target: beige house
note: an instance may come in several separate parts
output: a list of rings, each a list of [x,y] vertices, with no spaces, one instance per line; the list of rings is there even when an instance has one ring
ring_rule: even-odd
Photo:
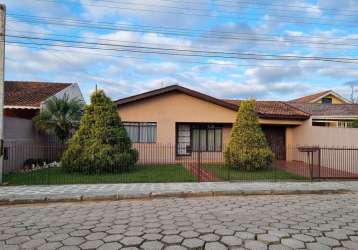
[[[216,152],[221,156],[224,147],[229,141],[231,128],[235,119],[240,104],[240,100],[221,100],[178,85],[174,85],[122,99],[116,101],[119,114],[122,119],[132,141],[142,151],[156,145],[175,145],[175,152],[171,152],[171,157],[181,158],[189,156],[194,152],[200,150],[203,154],[207,153],[213,156]],[[301,125],[311,116],[287,103],[277,101],[257,101],[257,111],[262,127],[278,159],[286,159],[286,152],[287,144],[291,143],[291,129]]]
[[[200,149],[204,157],[222,157],[222,153],[230,137],[230,132],[240,105],[240,100],[222,100],[178,85],[174,85],[121,99],[116,101],[119,113],[133,143],[142,152],[148,152],[139,155],[156,155],[155,160],[161,157],[169,157],[176,160],[191,156]],[[358,131],[354,129],[325,128],[315,126],[317,116],[313,115],[311,110],[303,107],[307,105],[319,105],[321,110],[325,111],[325,119],[332,117],[333,111],[340,112],[339,110],[346,109],[345,115],[358,118],[358,104],[347,104],[347,100],[332,91],[327,91],[318,94],[287,102],[279,101],[257,101],[256,110],[259,116],[259,121],[266,136],[278,160],[292,160],[297,152],[297,145],[315,145],[340,147],[351,146],[358,146]],[[158,152],[158,146],[174,147],[170,152]],[[323,104],[325,98],[331,98],[330,104]]]

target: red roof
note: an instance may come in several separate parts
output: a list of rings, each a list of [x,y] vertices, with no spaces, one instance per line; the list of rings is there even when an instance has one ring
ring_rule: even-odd
[[[256,111],[259,115],[260,117],[267,118],[271,118],[292,119],[305,119],[309,118],[309,114],[295,107],[294,107],[287,103],[279,101],[256,101]],[[225,100],[226,102],[237,105],[239,108],[241,100]]]
[[[315,100],[332,92],[331,90],[329,90],[321,92],[306,96],[292,100],[288,101],[290,102],[301,103],[309,103]]]
[[[178,91],[197,98],[216,104],[235,111],[239,109],[240,100],[221,100],[190,89],[177,85],[173,85],[143,93],[114,101],[119,106],[149,98],[156,96],[161,95],[174,91]],[[303,120],[308,119],[310,115],[297,108],[294,107],[286,103],[278,101],[257,101],[257,111],[260,117],[264,118],[281,119],[294,119]]]
[[[60,83],[40,82],[18,81],[5,81],[4,96],[4,104],[7,106],[15,106],[36,107],[40,107],[41,103],[47,99],[52,96],[71,85],[71,83]]]

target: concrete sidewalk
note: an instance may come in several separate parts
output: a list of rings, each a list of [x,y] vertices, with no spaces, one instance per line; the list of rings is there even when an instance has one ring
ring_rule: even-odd
[[[103,184],[81,185],[34,186],[0,186],[0,204],[16,204],[46,202],[81,201],[90,200],[110,200],[133,199],[144,199],[164,197],[188,197],[207,196],[230,195],[250,195],[285,194],[316,194],[352,192],[358,192],[358,181],[331,181],[327,182],[256,182],[250,183],[228,182],[213,182],[191,183],[154,183],[132,184]]]

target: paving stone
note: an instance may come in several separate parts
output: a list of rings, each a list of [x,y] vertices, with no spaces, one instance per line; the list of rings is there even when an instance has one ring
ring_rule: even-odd
[[[303,234],[295,234],[291,236],[293,237],[291,238],[293,238],[306,243],[309,242],[314,242],[315,240],[315,238],[311,236]]]
[[[354,250],[358,249],[358,244],[357,242],[349,241],[342,241],[342,245],[347,248],[349,249],[353,249]]]
[[[244,240],[251,240],[255,239],[255,234],[254,234],[247,232],[238,232],[234,235]]]
[[[183,237],[176,235],[168,235],[164,236],[161,240],[163,242],[167,244],[177,244],[182,242],[183,241]]]
[[[181,232],[180,235],[181,236],[185,238],[194,238],[199,236],[199,233],[198,233],[194,231],[183,231],[185,232]]]
[[[281,244],[285,245],[291,248],[297,249],[302,248],[306,247],[305,246],[303,242],[295,239],[289,238],[287,239],[283,239],[281,240]]]
[[[13,237],[6,240],[6,244],[11,245],[18,245],[28,241],[31,240],[30,237],[26,236],[15,236],[17,237]]]
[[[142,238],[134,236],[135,237],[125,237],[119,241],[125,246],[139,246],[144,240]]]
[[[96,249],[100,247],[100,246],[104,244],[104,242],[100,240],[89,240],[91,241],[86,241],[84,244],[80,245],[80,248],[83,249]]]
[[[37,249],[39,250],[54,250],[59,248],[63,245],[59,242],[52,242],[44,244]]]
[[[269,250],[289,250],[293,249],[289,247],[281,244],[274,244],[276,245],[271,245],[269,246]]]
[[[252,240],[248,240],[244,242],[246,243],[245,244],[244,247],[251,250],[266,250],[268,246],[264,243],[260,241]]]
[[[105,243],[98,248],[98,250],[117,250],[121,248],[123,246],[120,243],[116,242],[111,242],[109,243]]]
[[[47,241],[52,242],[61,241],[66,239],[70,237],[68,234],[56,234],[46,239]]]
[[[333,232],[326,232],[325,235],[326,237],[333,238],[339,240],[344,240],[348,239],[348,235],[344,233],[335,231],[331,231]]]
[[[85,243],[85,239],[81,237],[69,237],[62,241],[62,244],[66,246],[78,246],[82,244],[84,241]]]
[[[306,244],[307,248],[307,249],[312,250],[330,250],[331,248],[325,245],[318,243],[308,243]]]
[[[102,232],[95,232],[97,233],[92,233],[86,236],[85,239],[88,240],[92,241],[95,240],[99,240],[104,238],[108,235],[106,233]]]
[[[21,247],[24,249],[32,249],[40,247],[40,246],[45,244],[46,242],[45,240],[41,239],[35,239],[28,241],[22,244]]]
[[[182,244],[184,246],[188,248],[189,249],[201,249],[203,247],[205,242],[203,240],[196,238],[191,238],[189,239],[185,239]]]
[[[204,235],[200,235],[202,236],[198,237],[206,242],[210,242],[217,241],[221,238],[218,235],[214,234],[206,234]]]
[[[205,248],[203,249],[208,250],[227,250],[227,247],[221,243],[217,242],[209,242],[211,243],[206,243],[205,246]]]
[[[221,236],[225,236],[234,235],[235,232],[231,230],[227,229],[218,229],[217,231],[216,229],[214,233]]]
[[[80,250],[80,248],[76,246],[63,246],[58,249],[59,250]]]
[[[258,234],[257,236],[257,240],[260,241],[264,242],[266,244],[271,244],[280,243],[280,239],[277,236],[269,234]]]
[[[242,240],[239,238],[235,236],[223,236],[220,241],[226,245],[226,246],[231,247],[238,246],[242,245]]]
[[[184,247],[179,245],[170,245],[172,246],[168,246],[164,249],[167,250],[186,250],[188,249]]]
[[[119,234],[114,234],[116,235],[110,235],[102,239],[104,242],[117,242],[121,240],[124,236]]]
[[[161,250],[164,246],[164,244],[158,241],[147,241],[145,242],[141,245],[141,247],[142,249],[147,250]]]
[[[339,246],[341,245],[339,241],[338,240],[327,237],[317,237],[316,240],[318,243],[328,246],[332,247]]]

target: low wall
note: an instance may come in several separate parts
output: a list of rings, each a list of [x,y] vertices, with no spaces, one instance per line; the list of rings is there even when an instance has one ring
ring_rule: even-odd
[[[349,173],[358,173],[358,129],[352,128],[336,128],[312,126],[312,120],[308,119],[303,125],[294,128],[290,128],[288,133],[289,143],[293,144],[287,146],[287,161],[303,161],[307,163],[310,160],[306,152],[300,152],[297,147],[304,146],[318,146],[321,150],[320,165],[323,167],[338,171]],[[318,160],[314,159],[314,164],[318,164]]]

